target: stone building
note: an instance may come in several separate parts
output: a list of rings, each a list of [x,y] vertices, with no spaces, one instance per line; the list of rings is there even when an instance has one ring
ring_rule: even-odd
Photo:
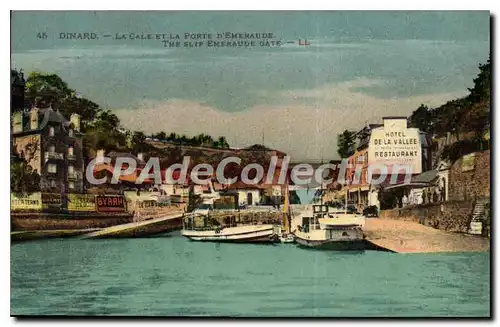
[[[80,115],[72,114],[69,121],[58,111],[48,108],[41,109],[33,107],[30,111],[18,110],[12,114],[12,140],[14,148],[19,155],[25,158],[29,165],[41,175],[40,188],[42,192],[62,193],[64,191],[79,193],[84,191],[84,163],[82,143],[83,135],[80,130]]]
[[[356,141],[347,160],[350,166],[346,172],[346,180],[349,184],[345,187],[349,201],[360,209],[374,205],[380,208],[379,193],[381,188],[393,184],[402,184],[406,182],[406,172],[402,170],[394,170],[399,166],[411,167],[410,177],[432,169],[431,152],[431,144],[429,136],[415,128],[407,127],[407,117],[392,117],[383,117],[383,124],[370,124],[355,134]],[[381,165],[387,167],[386,174],[381,174],[379,170],[373,167]],[[375,180],[379,182],[377,185],[373,184]],[[372,168],[370,176],[369,166]]]

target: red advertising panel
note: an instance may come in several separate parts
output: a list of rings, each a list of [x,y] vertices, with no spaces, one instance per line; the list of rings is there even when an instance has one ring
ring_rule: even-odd
[[[126,211],[126,204],[125,197],[120,195],[100,195],[96,197],[96,203],[97,211],[102,212],[122,212]]]

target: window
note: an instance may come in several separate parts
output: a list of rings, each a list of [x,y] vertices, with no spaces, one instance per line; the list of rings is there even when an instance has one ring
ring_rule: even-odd
[[[55,132],[54,127],[49,127],[49,136],[54,136],[55,134]]]
[[[73,137],[73,129],[69,129],[68,134],[70,137]]]
[[[51,187],[54,187],[52,188],[56,187],[56,181],[55,180],[51,180]]]
[[[51,173],[57,173],[57,165],[55,164],[49,164],[48,167],[48,172]]]
[[[71,144],[68,148],[68,155],[71,155],[69,156],[73,155],[73,147]]]
[[[55,153],[55,146],[53,145],[52,144],[49,148],[49,153]]]
[[[70,189],[74,189],[75,187],[74,181],[73,183],[72,181],[68,183],[69,190]]]
[[[68,168],[68,172],[71,176],[72,173],[73,175],[74,169],[73,165],[69,165]]]

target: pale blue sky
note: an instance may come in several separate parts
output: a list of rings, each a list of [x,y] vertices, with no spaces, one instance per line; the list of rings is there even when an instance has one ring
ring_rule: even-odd
[[[227,136],[231,144],[242,146],[260,142],[264,133],[266,145],[277,147],[300,159],[332,158],[336,156],[336,134],[345,128],[360,128],[366,122],[378,122],[383,115],[408,114],[421,103],[436,105],[465,94],[477,72],[477,64],[487,61],[490,45],[489,12],[128,12],[17,12],[12,15],[12,66],[29,72],[34,70],[58,73],[72,87],[102,106],[115,110],[127,127],[151,131],[181,132],[191,134],[202,132]],[[103,38],[102,34],[151,32],[155,33],[226,32],[273,32],[277,39],[286,41],[307,38],[312,44],[308,47],[292,45],[276,48],[230,49],[165,49],[160,41],[111,40]],[[98,41],[59,40],[59,32],[97,32],[101,37]],[[37,32],[47,32],[47,40],[37,39]]]

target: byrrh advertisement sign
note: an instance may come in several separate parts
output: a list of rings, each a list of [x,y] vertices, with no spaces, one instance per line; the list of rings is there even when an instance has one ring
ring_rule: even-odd
[[[412,174],[417,174],[422,172],[422,154],[419,130],[416,128],[407,128],[407,122],[406,118],[395,117],[393,118],[384,118],[384,126],[372,130],[368,151],[368,159],[369,165],[384,165],[388,168],[388,173],[393,173],[393,165],[410,165]]]

